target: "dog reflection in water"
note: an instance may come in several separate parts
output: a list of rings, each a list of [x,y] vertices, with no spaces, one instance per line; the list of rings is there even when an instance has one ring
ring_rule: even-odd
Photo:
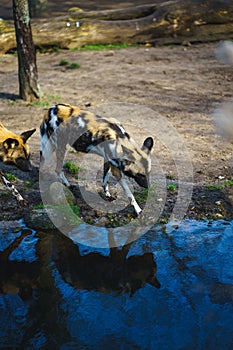
[[[156,277],[157,268],[153,254],[149,252],[139,256],[136,255],[126,258],[130,248],[130,244],[126,245],[120,250],[117,248],[111,248],[108,256],[104,256],[97,252],[92,252],[84,256],[80,254],[79,247],[68,238],[59,232],[52,232],[48,234],[38,232],[36,235],[39,238],[36,245],[36,254],[38,258],[34,261],[30,263],[25,261],[21,262],[16,260],[12,261],[8,259],[12,252],[19,246],[22,241],[32,231],[24,230],[21,236],[17,238],[7,249],[0,253],[0,288],[2,293],[9,294],[13,292],[19,294],[22,298],[27,299],[31,298],[34,290],[38,293],[44,289],[44,282],[51,290],[51,296],[56,288],[51,266],[57,268],[63,280],[76,289],[94,290],[105,293],[112,292],[133,294],[139,289],[144,287],[147,283],[157,288],[160,288],[160,284]]]
[[[65,281],[78,289],[96,290],[102,292],[108,292],[115,291],[119,293],[128,293],[132,294],[139,289],[143,287],[147,283],[157,288],[161,286],[156,277],[157,268],[153,254],[148,252],[140,256],[136,255],[126,258],[130,248],[130,244],[126,245],[120,250],[117,248],[111,248],[108,257],[96,252],[92,252],[86,255],[80,255],[79,248],[69,239],[62,235],[61,235],[59,242],[56,237],[53,245],[54,246],[53,259],[60,273]]]

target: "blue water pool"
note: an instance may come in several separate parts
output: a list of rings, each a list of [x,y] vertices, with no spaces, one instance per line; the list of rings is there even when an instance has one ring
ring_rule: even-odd
[[[185,221],[172,231],[165,226],[155,226],[144,235],[127,247],[108,249],[95,249],[74,242],[57,231],[45,232],[37,232],[25,227],[21,221],[17,230],[2,226],[0,237],[0,349],[100,349],[160,349],[216,349],[227,350],[233,348],[233,222],[218,221],[210,222]]]

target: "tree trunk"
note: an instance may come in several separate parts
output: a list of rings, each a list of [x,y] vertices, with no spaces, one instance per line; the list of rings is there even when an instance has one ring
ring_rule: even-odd
[[[35,48],[32,36],[28,4],[28,0],[13,0],[13,10],[15,30],[16,35],[18,58],[18,67],[19,89],[19,94],[22,99],[26,101],[32,101],[39,98],[39,94],[38,75],[36,61],[36,55]]]

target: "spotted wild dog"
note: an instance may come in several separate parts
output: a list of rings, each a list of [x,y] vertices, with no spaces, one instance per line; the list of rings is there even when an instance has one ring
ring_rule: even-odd
[[[0,160],[4,163],[13,164],[20,169],[24,171],[31,171],[30,155],[29,146],[27,145],[27,141],[36,130],[36,129],[29,130],[24,132],[20,135],[17,135],[3,126],[3,125],[0,121]]]
[[[138,215],[141,210],[125,180],[125,175],[134,179],[140,186],[148,188],[148,179],[151,168],[150,154],[154,143],[152,137],[146,138],[141,148],[137,145],[119,122],[113,118],[107,119],[76,107],[68,104],[58,104],[53,106],[45,113],[43,121],[40,128],[41,136],[41,170],[51,167],[55,157],[56,157],[55,173],[61,178],[63,184],[70,186],[62,171],[64,157],[67,143],[77,151],[86,153],[93,152],[104,158],[103,183],[102,183],[105,194],[108,199],[113,199],[110,194],[108,187],[108,182],[110,171],[120,184],[135,210]]]

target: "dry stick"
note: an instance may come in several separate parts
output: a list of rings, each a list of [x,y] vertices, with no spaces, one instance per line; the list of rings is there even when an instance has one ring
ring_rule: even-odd
[[[4,174],[0,169],[0,176],[2,181],[10,192],[11,192],[14,197],[16,197],[17,201],[21,204],[19,205],[26,205],[26,201],[24,199],[18,191],[13,184],[10,183],[10,181],[8,181],[4,175]]]

